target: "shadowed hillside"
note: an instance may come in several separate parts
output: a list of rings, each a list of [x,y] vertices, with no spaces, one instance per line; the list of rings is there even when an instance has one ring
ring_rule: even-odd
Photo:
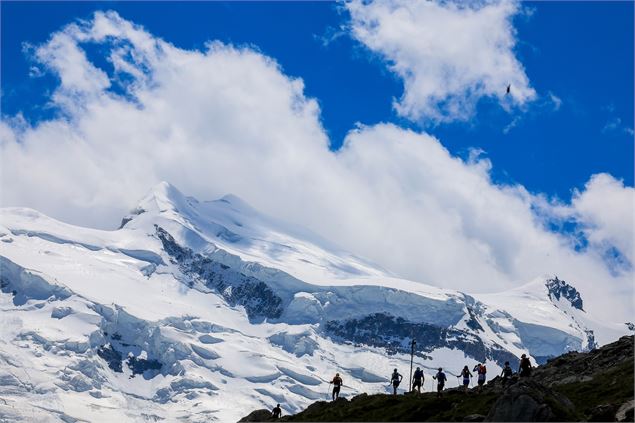
[[[531,378],[520,379],[516,375],[504,388],[501,378],[497,377],[487,383],[480,394],[474,388],[466,394],[456,388],[445,391],[444,398],[438,399],[434,393],[410,394],[395,396],[381,394],[375,395],[362,394],[349,400],[342,398],[334,402],[318,401],[298,414],[284,417],[279,421],[629,421],[633,421],[634,376],[633,357],[633,335],[587,353],[567,353],[552,360],[535,370]],[[269,410],[257,410],[240,421],[270,421]]]

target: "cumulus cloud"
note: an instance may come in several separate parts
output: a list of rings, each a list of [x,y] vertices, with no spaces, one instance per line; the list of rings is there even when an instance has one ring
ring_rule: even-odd
[[[379,0],[371,2],[354,0],[345,4],[351,16],[351,34],[372,51],[382,56],[388,63],[391,70],[403,80],[404,90],[402,97],[393,104],[399,114],[415,121],[438,122],[457,120],[466,120],[473,116],[477,102],[484,97],[496,99],[507,109],[526,104],[536,96],[522,65],[515,57],[514,48],[516,41],[512,18],[519,10],[518,3],[507,1],[481,2],[445,2],[398,0]],[[510,94],[506,94],[507,85],[511,85]]]
[[[625,255],[630,263],[635,263],[634,235],[635,231],[634,221],[635,217],[635,189],[631,187],[625,187],[622,181],[617,180],[609,174],[595,174],[588,182],[583,191],[576,191],[572,203],[572,213],[583,225],[582,229],[590,242],[598,245],[599,248],[616,248]]]
[[[574,250],[568,237],[545,229],[545,216],[561,213],[588,223],[589,238],[606,240],[631,255],[632,247],[618,231],[629,210],[624,211],[633,190],[596,176],[571,204],[555,206],[518,185],[500,186],[490,180],[491,163],[475,153],[466,161],[452,155],[436,138],[385,123],[357,127],[349,133],[341,150],[332,153],[316,101],[305,96],[302,80],[285,75],[276,61],[250,49],[212,42],[202,51],[179,49],[112,13],[97,13],[92,20],[64,27],[36,51],[41,66],[58,75],[61,81],[51,100],[61,111],[60,117],[32,125],[5,118],[0,126],[0,151],[2,155],[2,205],[28,206],[69,222],[100,227],[114,228],[151,186],[162,180],[170,181],[189,195],[208,200],[232,192],[266,213],[309,228],[349,250],[371,259],[398,274],[418,281],[475,292],[486,292],[514,287],[546,272],[574,281],[580,290],[593,298],[597,312],[632,311],[632,271],[611,272],[600,249]],[[100,69],[85,56],[85,44],[100,43],[114,70]],[[610,214],[593,206],[607,192],[621,211]],[[536,213],[538,202],[546,213]]]

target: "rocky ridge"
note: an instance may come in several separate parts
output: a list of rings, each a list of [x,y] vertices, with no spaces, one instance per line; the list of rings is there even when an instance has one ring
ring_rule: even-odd
[[[349,399],[341,398],[334,402],[317,401],[300,413],[284,417],[279,421],[634,421],[633,336],[626,336],[613,343],[586,353],[570,352],[553,359],[542,366],[537,367],[530,378],[519,378],[516,374],[506,385],[498,375],[484,386],[481,392],[471,388],[466,395],[458,388],[448,389],[440,400],[434,393],[397,395],[372,395],[362,394]],[[245,422],[270,421],[269,410],[256,410],[239,421]]]

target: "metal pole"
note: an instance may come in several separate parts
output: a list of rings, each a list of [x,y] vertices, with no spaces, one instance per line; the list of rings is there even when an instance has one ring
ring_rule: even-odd
[[[411,356],[410,371],[409,386],[409,390],[407,391],[411,391],[413,387],[412,384],[412,379],[413,361],[414,351],[416,343],[417,342],[413,339],[412,338],[411,345]]]

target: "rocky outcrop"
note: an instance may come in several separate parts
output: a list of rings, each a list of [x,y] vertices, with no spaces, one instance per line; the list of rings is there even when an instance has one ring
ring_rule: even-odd
[[[551,421],[571,421],[575,414],[575,406],[567,397],[531,379],[520,379],[517,383],[511,384],[499,397],[486,417],[485,421],[500,422],[528,422]]]
[[[437,398],[434,393],[402,395],[373,395],[361,394],[348,401],[344,398],[331,402],[317,401],[298,414],[282,417],[281,421],[629,421],[633,421],[634,374],[633,363],[633,336],[629,336],[598,349],[587,353],[569,353],[556,358],[537,368],[530,378],[519,378],[516,374],[504,384],[500,377],[493,378],[479,393],[472,389],[466,394],[457,388],[446,390],[442,398]]]
[[[635,400],[630,400],[620,406],[620,407],[615,414],[615,419],[619,422],[631,422],[635,421]]]
[[[565,281],[558,279],[557,276],[553,279],[547,280],[546,285],[549,292],[549,295],[552,301],[557,301],[562,298],[566,300],[575,308],[583,311],[583,301],[579,292]]]
[[[412,322],[400,317],[396,317],[386,313],[374,313],[358,319],[338,320],[326,321],[325,330],[328,335],[359,345],[369,345],[384,348],[389,354],[400,353],[410,354],[409,340],[414,337],[418,344],[415,354],[423,358],[429,357],[424,353],[440,348],[458,349],[482,363],[488,359],[498,362],[501,366],[506,360],[517,366],[518,358],[505,350],[484,344],[482,340],[472,332],[420,322]]]
[[[193,279],[202,281],[208,288],[212,288],[232,306],[240,305],[244,307],[251,322],[260,321],[266,318],[273,319],[281,317],[283,309],[283,303],[281,298],[265,283],[257,278],[245,275],[224,264],[203,256],[194,252],[189,248],[180,246],[170,234],[161,227],[156,226],[156,235],[162,243],[164,251],[168,253],[173,261],[185,275],[189,276]]]
[[[252,412],[248,415],[240,419],[239,422],[262,422],[275,421],[270,410],[264,409],[260,409]]]
[[[606,378],[605,371],[614,369],[625,363],[632,362],[634,354],[633,336],[626,336],[613,343],[606,345],[601,348],[586,353],[572,352],[567,353],[548,361],[547,365],[538,367],[534,373],[533,378],[548,386],[567,384],[577,382],[585,382],[590,381],[601,375]]]

